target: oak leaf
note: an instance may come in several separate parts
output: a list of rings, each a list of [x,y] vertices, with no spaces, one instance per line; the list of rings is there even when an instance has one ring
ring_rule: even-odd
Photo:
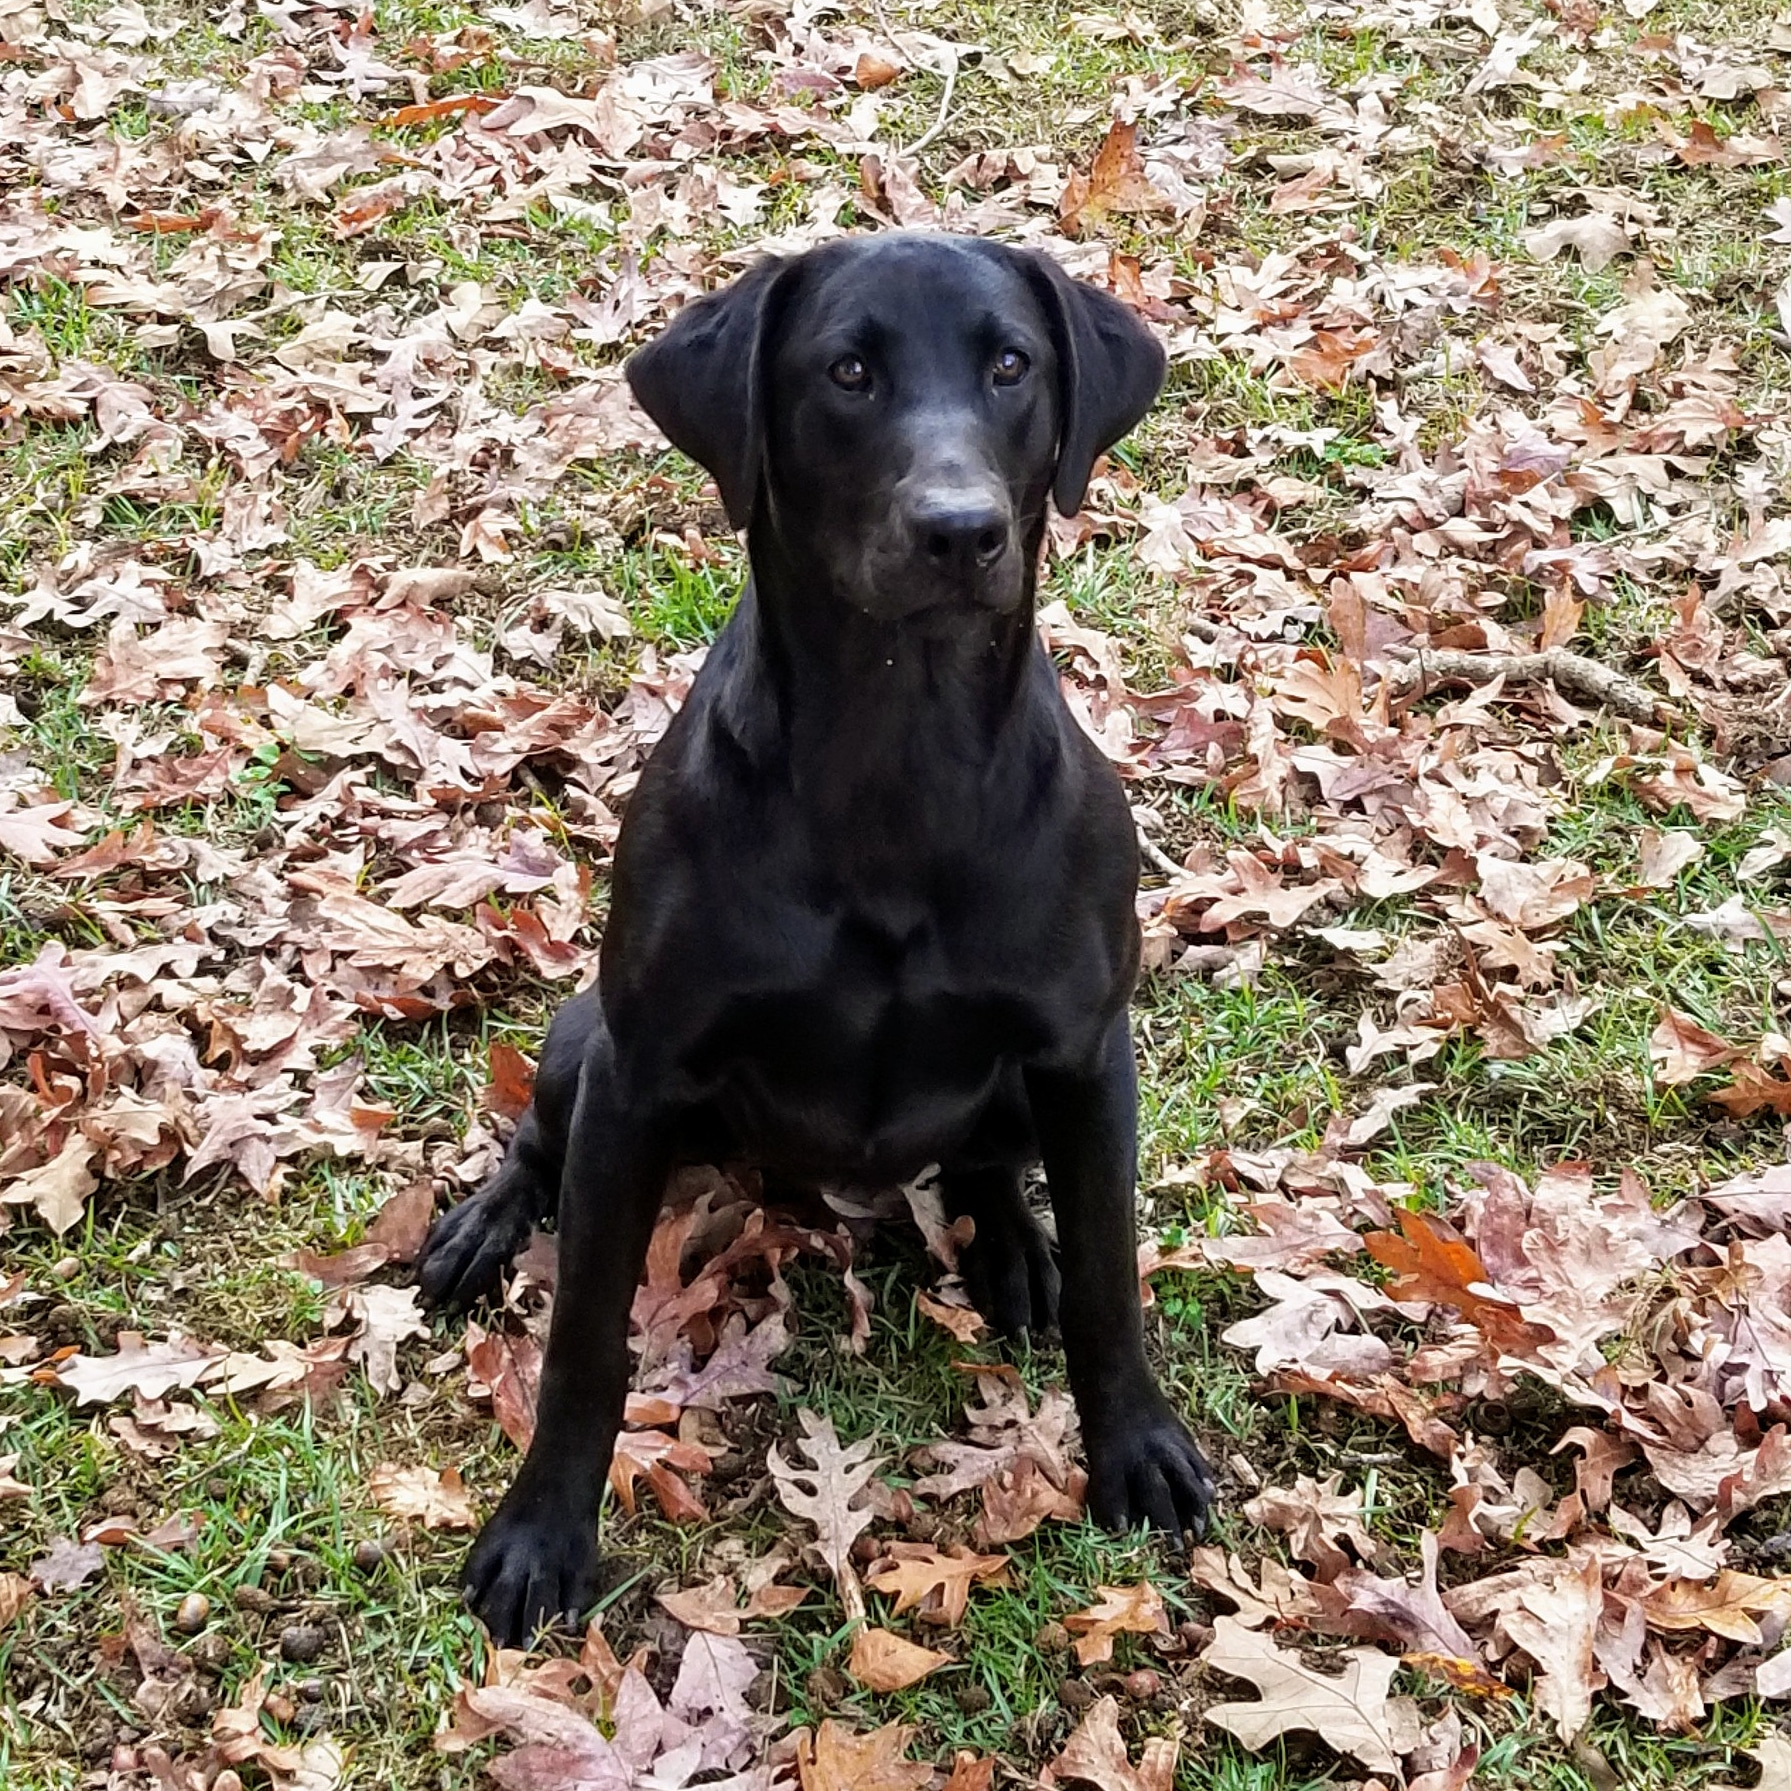
[[[874,1518],[868,1486],[882,1459],[871,1454],[874,1444],[870,1438],[842,1446],[831,1420],[804,1409],[798,1414],[805,1436],[794,1447],[809,1458],[809,1465],[788,1462],[774,1443],[767,1453],[767,1464],[781,1501],[790,1512],[809,1521],[817,1531],[814,1549],[836,1581],[848,1618],[863,1619],[863,1597],[850,1558],[851,1545]]]
[[[1052,1782],[1072,1781],[1096,1786],[1099,1791],[1171,1791],[1179,1749],[1179,1738],[1156,1736],[1143,1741],[1138,1765],[1131,1764],[1119,1726],[1117,1700],[1109,1694],[1097,1700],[1046,1770]]]
[[[892,1542],[886,1555],[867,1572],[866,1583],[872,1590],[896,1597],[895,1615],[919,1607],[923,1619],[955,1627],[964,1617],[972,1583],[1003,1582],[1009,1559],[1006,1555],[980,1555],[960,1546],[942,1552],[934,1543]]]
[[[1648,1042],[1655,1080],[1663,1086],[1680,1086],[1712,1071],[1733,1063],[1745,1055],[1741,1048],[1698,1025],[1691,1017],[1666,1007]]]
[[[655,1594],[660,1605],[686,1627],[716,1635],[737,1636],[744,1622],[753,1618],[783,1616],[800,1605],[807,1597],[807,1588],[783,1586],[768,1582],[751,1588],[744,1602],[739,1600],[739,1587],[734,1574],[723,1573],[699,1586]],[[772,1571],[788,1557],[772,1557]]]
[[[384,1463],[369,1474],[368,1487],[375,1501],[387,1514],[400,1519],[421,1521],[425,1529],[471,1529],[477,1524],[470,1497],[458,1469],[451,1467],[438,1471],[423,1466],[403,1467]]]
[[[867,1733],[856,1733],[830,1719],[823,1721],[815,1735],[798,1734],[796,1755],[801,1791],[918,1791],[932,1779],[932,1766],[902,1757],[913,1734],[912,1726],[891,1724]]]
[[[1345,1650],[1347,1664],[1341,1676],[1320,1672],[1231,1617],[1216,1618],[1214,1640],[1200,1657],[1204,1666],[1254,1683],[1262,1697],[1255,1703],[1223,1703],[1206,1709],[1205,1720],[1227,1730],[1254,1751],[1292,1730],[1312,1730],[1337,1751],[1351,1755],[1372,1771],[1398,1775],[1400,1756],[1415,1746],[1422,1728],[1416,1708],[1408,1699],[1390,1697],[1391,1682],[1400,1665],[1397,1658],[1368,1647]]]
[[[1517,1303],[1490,1290],[1488,1272],[1475,1251],[1448,1222],[1433,1214],[1400,1208],[1398,1215],[1402,1236],[1386,1232],[1367,1233],[1363,1244],[1373,1258],[1396,1273],[1386,1290],[1395,1301],[1425,1301],[1453,1306],[1501,1352],[1528,1355],[1553,1336],[1547,1328],[1524,1321]]]
[[[54,1365],[56,1383],[75,1392],[77,1405],[104,1404],[131,1392],[148,1399],[159,1399],[175,1388],[195,1386],[228,1354],[222,1348],[179,1335],[161,1343],[147,1344],[141,1332],[119,1331],[117,1353],[101,1357],[76,1355]]]
[[[1112,1659],[1114,1637],[1120,1633],[1169,1633],[1164,1601],[1148,1579],[1130,1587],[1098,1586],[1096,1602],[1085,1610],[1065,1616],[1062,1625],[1076,1636],[1075,1649],[1078,1661],[1085,1667]]]
[[[1059,199],[1059,216],[1065,235],[1076,236],[1100,227],[1112,214],[1172,211],[1170,201],[1149,181],[1137,148],[1137,124],[1114,120],[1086,174],[1073,170]]]

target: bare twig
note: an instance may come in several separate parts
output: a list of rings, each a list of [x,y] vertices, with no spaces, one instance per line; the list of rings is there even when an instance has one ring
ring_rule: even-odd
[[[950,63],[943,72],[944,87],[938,114],[932,126],[911,144],[901,148],[891,148],[891,158],[914,156],[936,139],[947,123],[954,94],[958,63],[955,49]],[[920,61],[904,48],[886,15],[880,0],[873,0],[875,14],[890,45],[910,69],[920,68],[930,73],[942,72]]]
[[[957,75],[957,63],[955,57],[944,72],[944,88],[938,114],[932,126],[911,144],[893,153],[905,156],[914,156],[933,142],[944,129],[948,120],[952,103]]]
[[[1522,685],[1553,681],[1564,693],[1587,702],[1601,704],[1627,720],[1654,723],[1659,705],[1644,687],[1626,675],[1589,658],[1558,648],[1535,653],[1482,654],[1463,651],[1393,648],[1397,661],[1385,674],[1389,694],[1401,695],[1428,687],[1432,682],[1461,681],[1480,687],[1502,676],[1511,684]]]
[[[1173,879],[1183,875],[1185,867],[1177,863],[1148,837],[1143,827],[1139,825],[1136,830],[1141,853],[1152,867]]]

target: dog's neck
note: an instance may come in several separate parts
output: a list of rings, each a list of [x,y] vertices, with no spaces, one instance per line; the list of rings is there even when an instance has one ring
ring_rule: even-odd
[[[1025,747],[1028,719],[1041,694],[1034,616],[1035,580],[1028,572],[1021,601],[1012,611],[932,611],[896,623],[872,618],[811,574],[793,567],[770,543],[748,539],[753,573],[730,629],[727,650],[735,659],[729,726],[753,756],[777,756],[807,801],[849,823],[855,835],[883,830],[892,849],[917,829],[930,835],[977,823],[981,793],[999,759]]]

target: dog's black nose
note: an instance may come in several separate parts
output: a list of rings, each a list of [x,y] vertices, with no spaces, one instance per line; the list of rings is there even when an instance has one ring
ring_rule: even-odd
[[[926,559],[942,571],[968,575],[992,567],[1006,552],[1009,542],[1009,518],[1005,507],[988,494],[947,490],[926,495],[916,501],[911,520],[919,546]]]

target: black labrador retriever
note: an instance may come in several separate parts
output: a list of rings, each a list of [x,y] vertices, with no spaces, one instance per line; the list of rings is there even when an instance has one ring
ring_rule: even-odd
[[[754,1162],[786,1177],[887,1186],[938,1163],[947,1210],[975,1222],[965,1267],[978,1308],[1007,1331],[1060,1327],[1088,1456],[1092,1513],[1108,1527],[1201,1528],[1213,1489],[1206,1463],[1148,1369],[1134,1262],[1135,1068],[1126,1012],[1138,965],[1136,840],[1121,781],[1069,715],[1034,627],[1034,590],[1048,496],[1065,515],[1078,510],[1095,459],[1142,418],[1162,384],[1163,354],[1127,308],[1038,255],[979,240],[893,233],[764,262],[688,309],[627,364],[634,394],[672,442],[713,474],[732,523],[746,529],[752,579],[632,795],[618,843],[599,985],[565,1005],[549,1032],[532,1105],[493,1181],[434,1225],[420,1268],[426,1296],[459,1304],[485,1294],[537,1220],[558,1210],[559,1276],[533,1443],[514,1484],[474,1545],[463,1576],[469,1600],[502,1644],[579,1615],[597,1592],[597,1505],[628,1389],[628,1312],[670,1169],[680,1160]],[[1022,1174],[1042,1158],[1057,1226],[1057,1255],[1023,1201]]]

